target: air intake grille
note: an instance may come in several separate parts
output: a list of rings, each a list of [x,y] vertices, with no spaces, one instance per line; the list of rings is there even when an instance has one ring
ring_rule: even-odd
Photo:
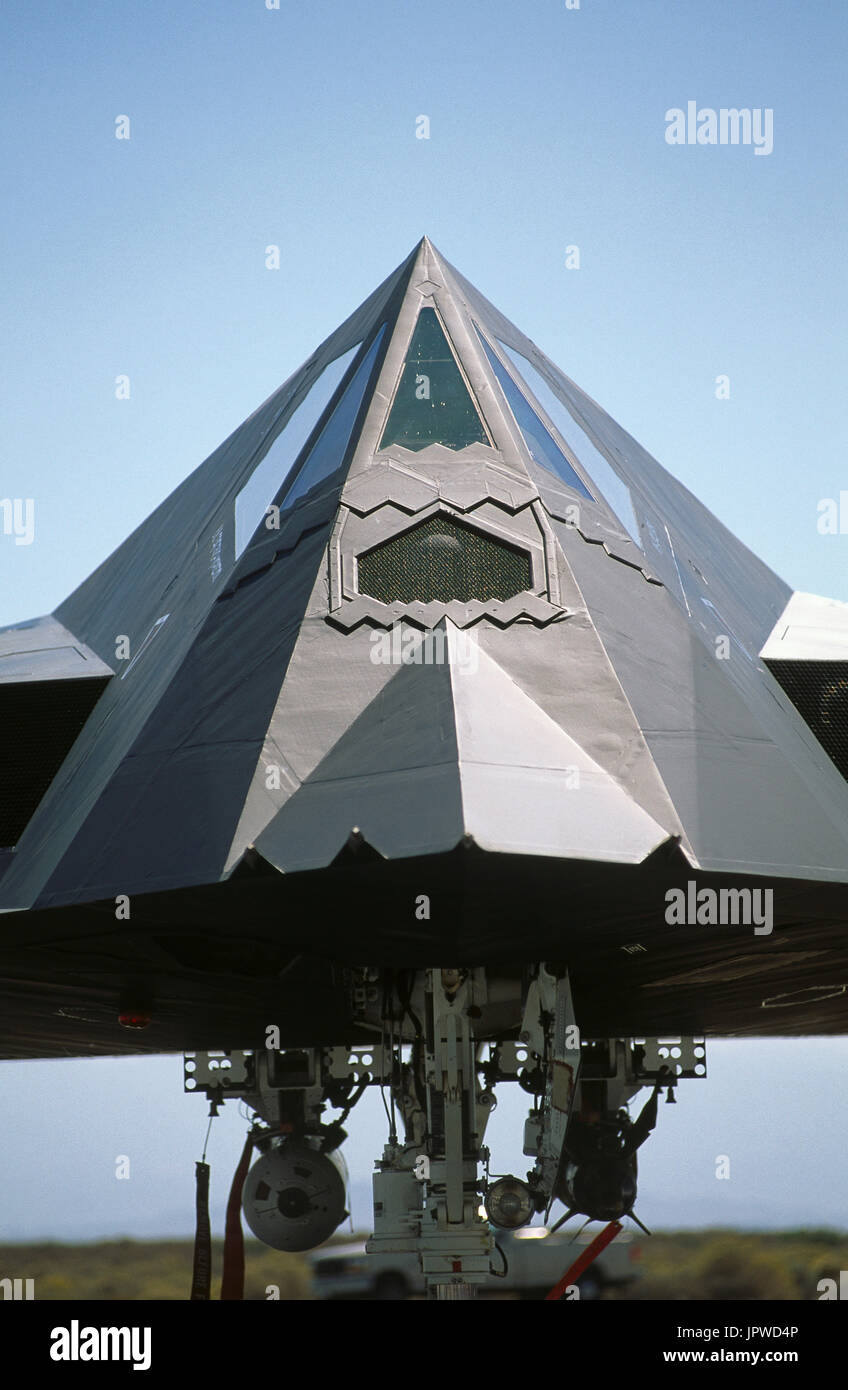
[[[770,661],[766,663],[820,743],[844,777],[848,779],[848,662],[806,661]]]
[[[360,556],[358,562],[360,592],[386,603],[419,601],[430,602],[505,600],[532,587],[531,559],[526,552],[475,530],[443,514],[435,514],[423,522]]]
[[[0,846],[11,847],[15,845],[87,720],[109,679],[86,678],[35,682],[10,683],[0,686]]]

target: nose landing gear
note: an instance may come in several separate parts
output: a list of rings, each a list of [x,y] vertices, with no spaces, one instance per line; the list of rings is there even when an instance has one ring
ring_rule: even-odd
[[[629,1216],[646,1230],[634,1213],[637,1185],[636,1152],[656,1125],[660,1089],[672,1100],[679,1079],[706,1075],[703,1039],[582,1039],[579,1032],[566,970],[542,964],[521,973],[477,968],[432,968],[415,972],[370,968],[354,972],[350,1006],[358,1036],[371,1031],[373,1043],[319,1048],[260,1048],[254,1052],[187,1055],[185,1088],[204,1092],[216,1106],[229,1096],[241,1096],[256,1115],[251,1135],[261,1154],[244,1182],[243,1207],[249,1226],[260,1239],[280,1250],[307,1250],[327,1240],[345,1217],[345,1190],[336,1154],[345,1136],[342,1123],[367,1087],[379,1085],[390,1099],[389,1135],[373,1177],[374,1227],[366,1248],[372,1255],[413,1256],[432,1300],[468,1299],[504,1266],[493,1230],[516,1230],[560,1201],[567,1209],[552,1231],[574,1214],[609,1224]],[[533,1099],[524,1130],[524,1152],[534,1163],[525,1178],[489,1175],[489,1153],[483,1141],[499,1084],[516,1081]],[[647,1084],[653,1091],[635,1122],[628,1115],[627,1103]],[[328,1124],[323,1117],[328,1106],[342,1113]]]

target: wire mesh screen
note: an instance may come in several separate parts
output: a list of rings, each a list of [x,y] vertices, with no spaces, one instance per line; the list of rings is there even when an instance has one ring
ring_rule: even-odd
[[[97,678],[11,683],[0,687],[0,764],[3,770],[0,804],[0,846],[11,847],[15,845],[93,709],[108,680]]]
[[[848,778],[848,662],[830,661],[778,661],[766,663],[820,743],[844,777]]]
[[[360,555],[358,562],[360,592],[384,602],[438,601],[505,600],[532,587],[532,572],[529,554],[442,514],[436,514],[416,526]]]

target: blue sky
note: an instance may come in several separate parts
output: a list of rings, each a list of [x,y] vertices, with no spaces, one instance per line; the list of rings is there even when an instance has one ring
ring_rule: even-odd
[[[18,621],[53,608],[349,314],[426,232],[448,258],[793,587],[848,600],[847,536],[818,534],[818,502],[848,488],[845,459],[844,72],[848,15],[840,5],[804,6],[782,0],[582,0],[578,11],[559,0],[416,5],[404,0],[266,7],[265,0],[87,2],[84,6],[6,0],[0,48],[3,189],[0,375],[0,496],[35,499],[35,540],[22,547],[0,531],[0,624]],[[166,1184],[180,1146],[194,1156],[200,1101],[180,1096],[178,1063],[2,1064],[0,1090],[24,1121],[0,1165],[15,1194],[17,1236],[172,1229],[180,1211],[191,1225],[191,1192]],[[807,1085],[810,1076],[845,1077],[843,1042],[767,1045],[721,1044],[737,1060],[702,1088],[713,1099],[683,1104],[645,1151],[645,1183],[655,1163],[657,1200],[684,1190],[693,1144],[707,1144],[724,1115],[720,1152],[750,1154],[752,1223],[760,1206],[778,1224],[808,1215],[848,1225],[837,1154],[845,1135],[826,1085]],[[775,149],[668,145],[665,112],[688,103],[772,109]],[[154,1180],[124,1211],[92,1177],[132,1125]],[[26,1145],[60,1097],[75,1135],[72,1162],[58,1156],[40,1173]],[[724,1219],[714,1179],[694,1205],[699,1222]],[[360,1180],[383,1139],[375,1113],[356,1161]],[[280,246],[282,269],[265,269],[265,246]],[[129,375],[130,399],[115,399],[115,377]],[[130,140],[115,139],[117,116],[130,116]],[[566,270],[566,247],[580,246],[580,270]],[[730,376],[730,399],[715,398],[718,375]],[[430,139],[416,139],[416,117],[429,116]],[[750,1065],[763,1089],[746,1090]]]

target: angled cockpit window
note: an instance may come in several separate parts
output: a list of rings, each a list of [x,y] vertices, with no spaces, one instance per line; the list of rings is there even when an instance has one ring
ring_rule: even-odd
[[[603,495],[612,510],[636,544],[641,548],[642,544],[629,488],[619,477],[609,462],[599,451],[535,367],[521,354],[498,339],[498,343],[591,479]]]
[[[265,515],[267,508],[279,491],[309,437],[343,378],[348,367],[359,349],[359,343],[327,366],[301,402],[235,499],[235,557],[241,555]]]
[[[456,451],[476,442],[489,444],[490,440],[444,329],[434,308],[424,307],[419,312],[380,445],[381,450],[397,444],[415,452],[437,442]]]
[[[479,331],[480,340],[532,457],[540,466],[557,475],[562,481],[585,497],[593,500],[590,493],[520,388]]]
[[[386,329],[383,323],[348,385],[284,498],[281,509],[288,508],[317,484],[333,474],[342,464]]]

